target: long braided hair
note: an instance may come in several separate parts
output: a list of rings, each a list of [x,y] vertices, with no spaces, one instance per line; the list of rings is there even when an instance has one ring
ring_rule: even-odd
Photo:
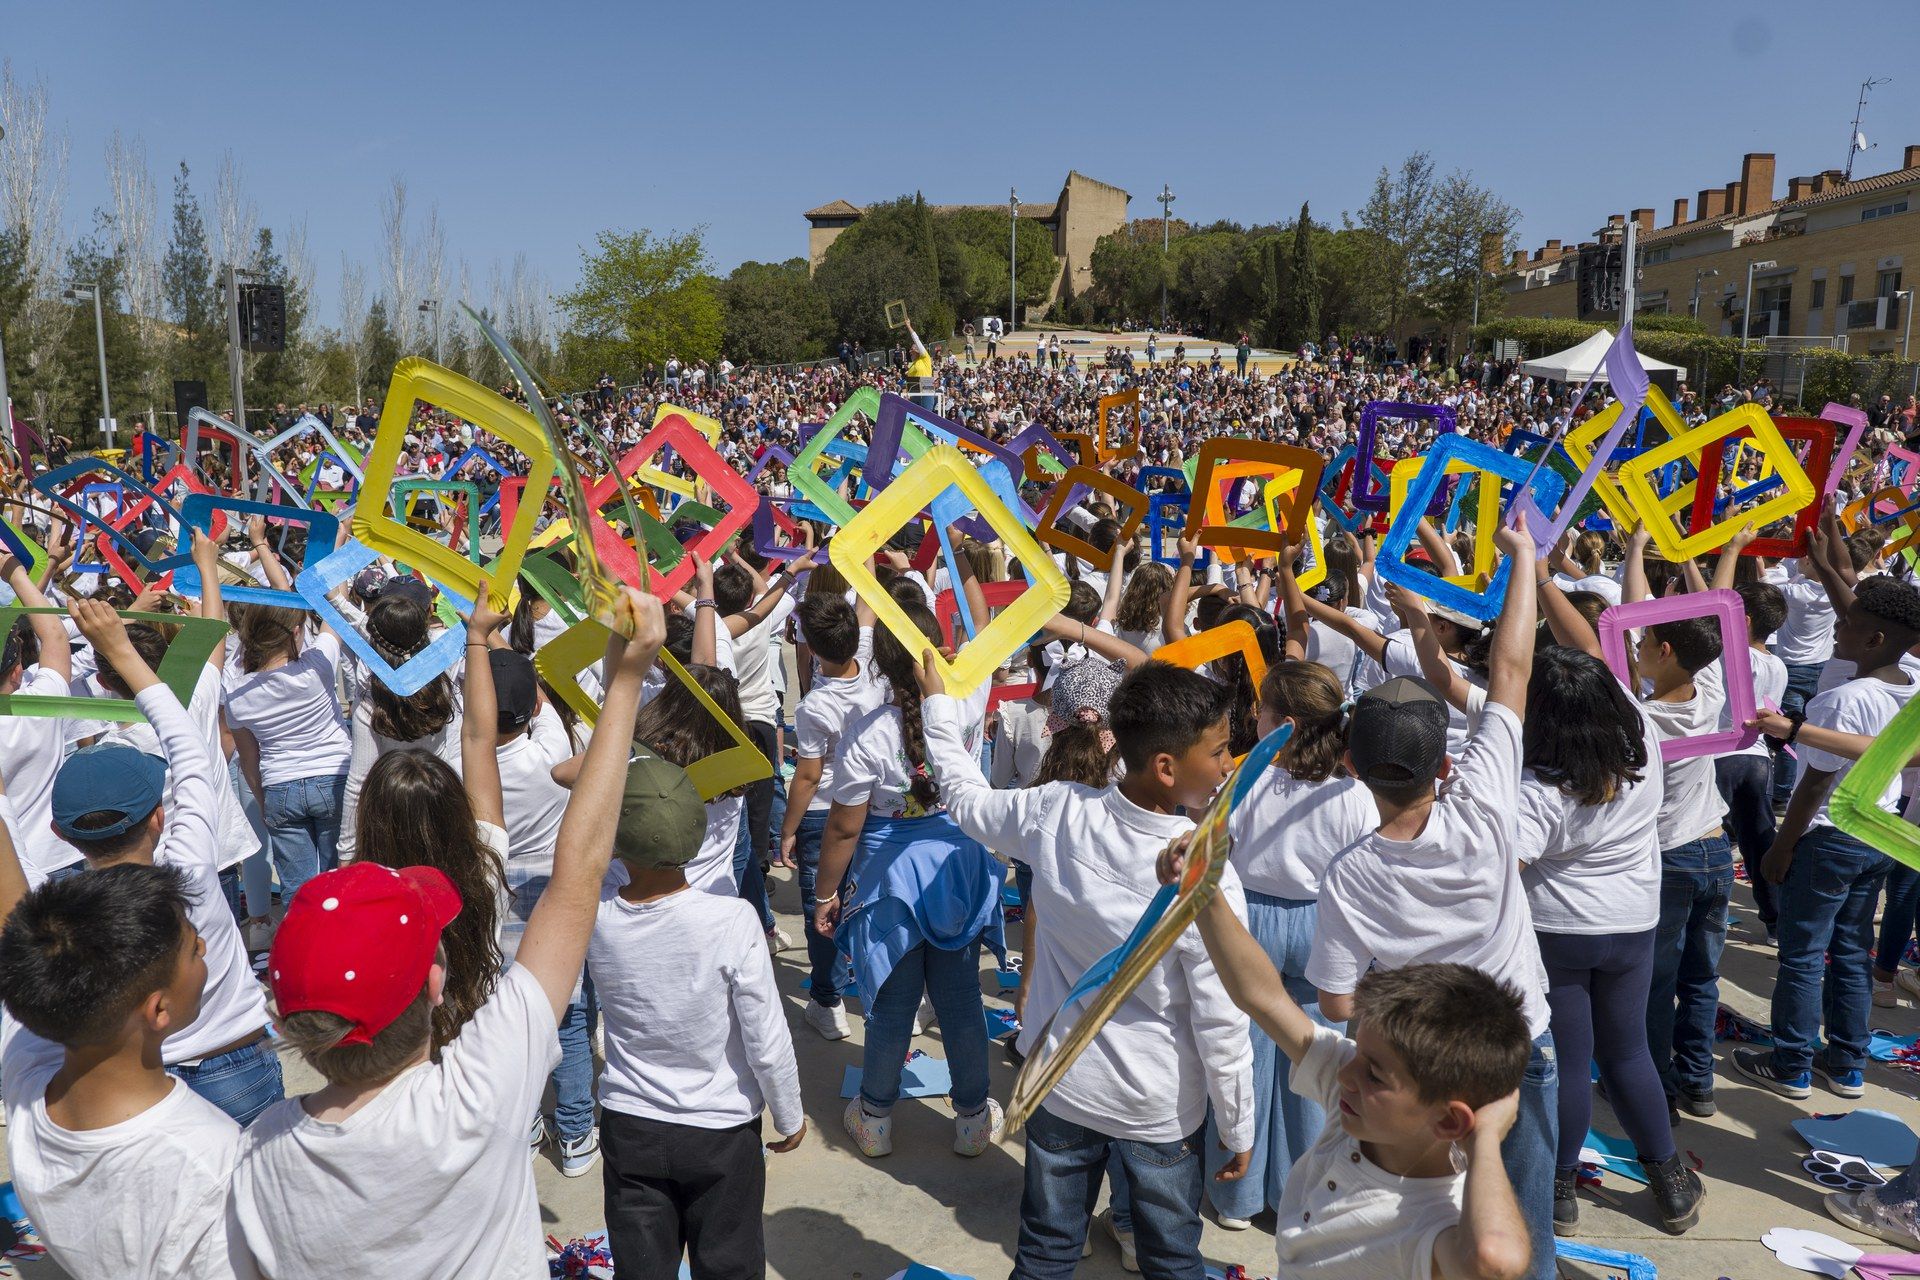
[[[876,668],[891,686],[893,703],[900,711],[902,739],[911,774],[909,790],[912,799],[924,809],[931,810],[939,805],[938,788],[927,767],[922,712],[922,695],[915,675],[920,653],[910,652],[887,628],[876,628],[873,641],[873,657]],[[922,602],[902,602],[902,609],[931,647],[940,646],[941,629],[933,614]]]
[[[453,718],[452,683],[444,673],[413,694],[401,697],[376,678],[371,687],[371,724],[374,732],[395,741],[409,742],[424,738],[444,728]],[[429,613],[417,602],[397,595],[376,599],[367,615],[367,635],[375,651],[392,666],[399,667],[429,645]]]

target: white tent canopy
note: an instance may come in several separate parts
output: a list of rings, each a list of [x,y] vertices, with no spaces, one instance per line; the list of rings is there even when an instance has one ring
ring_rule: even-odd
[[[1615,336],[1604,327],[1574,346],[1556,353],[1522,363],[1519,371],[1524,375],[1578,385],[1585,384],[1590,378],[1602,383],[1607,381],[1603,359]],[[1685,382],[1687,374],[1683,367],[1658,360],[1639,352],[1640,362],[1649,373],[1671,371],[1678,381]]]

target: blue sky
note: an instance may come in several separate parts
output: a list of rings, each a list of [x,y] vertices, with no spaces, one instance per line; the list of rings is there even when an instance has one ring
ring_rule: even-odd
[[[697,4],[357,2],[165,4],[0,0],[0,50],[23,80],[43,79],[72,148],[67,221],[77,229],[108,199],[103,150],[115,128],[144,141],[160,188],[163,231],[174,162],[187,159],[208,213],[221,154],[231,149],[262,220],[279,231],[305,218],[325,315],[331,316],[343,251],[379,278],[380,198],[391,174],[405,175],[416,207],[437,200],[452,263],[466,258],[477,286],[521,250],[562,290],[576,275],[580,246],[602,228],[706,229],[717,268],[805,253],[804,210],[839,196],[865,203],[920,188],[932,201],[1051,200],[1069,167],[1128,189],[1137,218],[1158,212],[1151,196],[1170,181],[1180,217],[1261,221],[1291,217],[1305,198],[1322,220],[1359,207],[1379,166],[1427,149],[1441,169],[1466,168],[1522,210],[1521,243],[1582,239],[1610,212],[1651,205],[1666,222],[1673,198],[1736,179],[1743,151],[1775,151],[1778,178],[1840,165],[1859,83],[1867,74],[1895,77],[1873,93],[1857,175],[1897,167],[1903,143],[1920,143],[1920,71],[1899,53],[1920,47],[1920,9],[1908,0],[1826,4],[1611,3],[1353,4],[917,3]]]

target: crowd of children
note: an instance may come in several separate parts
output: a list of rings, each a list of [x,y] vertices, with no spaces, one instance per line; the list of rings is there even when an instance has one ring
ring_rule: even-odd
[[[287,590],[292,553],[257,519],[225,548],[195,534],[199,617],[233,624],[188,687],[161,680],[171,629],[60,586],[61,546],[38,577],[8,557],[0,573],[24,607],[0,654],[0,693],[131,700],[142,722],[0,715],[0,1063],[11,1179],[47,1250],[75,1276],[547,1275],[529,1146],[551,1145],[566,1176],[601,1172],[610,1248],[619,1277],[764,1275],[766,1154],[794,1151],[807,1134],[804,1094],[792,1034],[846,1039],[854,993],[866,1017],[860,1079],[840,1126],[864,1158],[887,1157],[911,1041],[937,1021],[950,1074],[955,1154],[975,1158],[1007,1138],[1002,1102],[991,1096],[981,957],[1021,952],[1017,1055],[1051,1054],[1075,1021],[1081,977],[1128,938],[1162,884],[1178,878],[1195,822],[1252,743],[1286,725],[1292,734],[1228,819],[1232,858],[1216,894],[1026,1120],[1014,1277],[1071,1276],[1098,1224],[1146,1276],[1202,1280],[1202,1212],[1232,1230],[1272,1218],[1279,1276],[1552,1277],[1555,1237],[1579,1233],[1578,1174],[1598,1084],[1645,1169],[1650,1219],[1676,1235],[1696,1225],[1708,1187],[1682,1159],[1673,1125],[1715,1112],[1714,1016],[1738,852],[1779,960],[1769,1047],[1735,1050],[1732,1073],[1788,1098],[1860,1097],[1871,1009],[1920,986],[1902,964],[1920,880],[1832,822],[1833,787],[1920,685],[1920,594],[1871,529],[1850,534],[1826,511],[1803,557],[1778,564],[1751,554],[1751,526],[1703,565],[1663,561],[1641,528],[1538,549],[1524,521],[1489,534],[1511,566],[1487,622],[1385,581],[1372,537],[1327,528],[1323,551],[1207,557],[1186,540],[1163,566],[1096,500],[1074,516],[1099,563],[1060,554],[1068,603],[988,684],[948,691],[942,608],[988,617],[987,586],[1033,568],[955,529],[955,552],[917,570],[910,541],[873,560],[899,632],[816,551],[777,564],[739,546],[669,599],[623,591],[630,629],[582,679],[601,706],[590,727],[548,688],[531,660],[565,625],[535,590],[477,598],[456,668],[405,696],[304,609],[222,601],[222,580]],[[395,667],[441,637],[432,589],[390,563],[338,589],[340,612]],[[1739,597],[1744,635],[1701,613],[1639,628],[1619,672],[1605,660],[1597,619],[1611,606],[1725,588]],[[767,871],[793,868],[804,926],[805,1005],[782,998]],[[774,778],[704,796],[688,771],[733,742],[695,687],[776,766]],[[1906,1181],[1832,1205],[1842,1222],[1917,1248]],[[1760,742],[1719,755],[1672,748],[1735,725],[1728,671],[1752,680]],[[1170,641],[1243,622],[1256,648],[1184,666],[1154,657]],[[1458,578],[1461,548],[1426,523],[1408,567]],[[285,1097],[280,1056],[298,1055],[324,1083]],[[1025,916],[1011,939],[1001,905],[1010,874]]]

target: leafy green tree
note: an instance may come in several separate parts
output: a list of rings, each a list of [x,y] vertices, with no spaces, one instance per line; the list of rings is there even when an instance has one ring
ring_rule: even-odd
[[[1422,272],[1434,252],[1433,241],[1436,233],[1434,165],[1428,152],[1415,152],[1404,159],[1396,172],[1382,166],[1358,224],[1371,235],[1363,290],[1388,331],[1395,331],[1413,301]]]
[[[390,322],[386,299],[377,296],[370,307],[363,327],[362,344],[364,355],[364,384],[368,395],[377,399],[382,398],[401,355],[399,342]]]
[[[1320,337],[1320,304],[1323,284],[1315,251],[1316,229],[1311,219],[1308,202],[1304,202],[1293,230],[1286,296],[1285,320],[1277,336],[1277,341],[1294,348],[1307,341],[1318,341]]]
[[[1162,254],[1157,236],[1150,244],[1124,230],[1099,238],[1091,256],[1092,287],[1090,292],[1098,312],[1111,321],[1158,319],[1161,286],[1167,279],[1167,257]]]
[[[1492,192],[1473,183],[1469,173],[1454,171],[1436,185],[1430,228],[1425,235],[1424,254],[1415,262],[1423,311],[1453,332],[1472,315],[1476,289],[1485,292],[1482,280],[1488,247],[1497,245],[1500,258],[1519,220],[1519,212]]]
[[[225,384],[227,334],[226,317],[215,288],[214,268],[205,225],[198,201],[191,192],[188,167],[183,160],[175,176],[171,234],[162,262],[162,293],[167,317],[175,330],[166,362],[173,378],[205,380],[211,388]]]
[[[884,308],[889,301],[903,301],[918,331],[929,341],[948,337],[952,331],[952,307],[941,294],[937,256],[930,274],[920,214],[924,206],[917,196],[907,196],[868,207],[858,222],[841,233],[830,246],[813,280],[829,304],[838,336],[875,348],[891,345],[899,337],[886,327]]]
[[[806,259],[797,257],[781,263],[742,262],[717,288],[725,319],[725,350],[739,364],[786,363],[820,358],[826,354],[833,331],[833,314],[825,296],[813,284]]]
[[[671,354],[690,361],[717,357],[724,329],[723,312],[705,254],[703,234],[699,229],[656,236],[644,230],[633,232],[603,231],[597,238],[597,251],[583,251],[582,278],[574,290],[556,299],[571,325],[562,342],[561,377],[565,385],[587,386],[605,369],[624,379],[636,378],[647,362],[663,363]]]
[[[1005,211],[982,207],[944,211],[935,220],[941,235],[942,288],[957,317],[970,321],[984,315],[1006,316],[1009,280],[1009,216]],[[1016,283],[1022,313],[1047,299],[1062,265],[1054,253],[1053,234],[1033,219],[1019,220],[1014,237]]]

